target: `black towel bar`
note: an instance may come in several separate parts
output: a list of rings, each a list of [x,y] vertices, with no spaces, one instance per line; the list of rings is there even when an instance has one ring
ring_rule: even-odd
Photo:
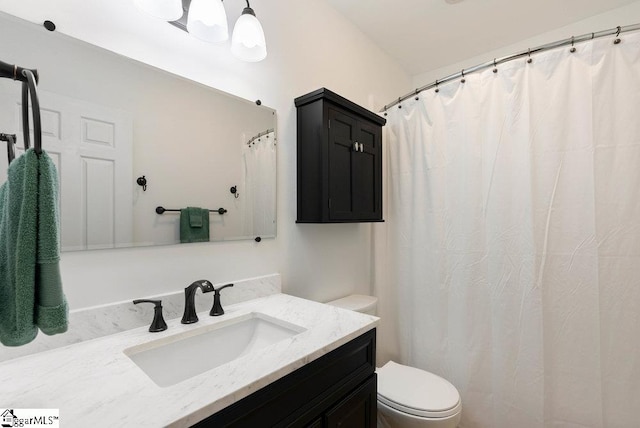
[[[166,209],[162,206],[158,206],[155,210],[156,213],[161,215],[162,214],[166,212],[179,212],[182,210],[180,209]],[[228,212],[225,208],[220,208],[213,210],[209,210],[209,212],[216,212],[221,215],[222,215]]]

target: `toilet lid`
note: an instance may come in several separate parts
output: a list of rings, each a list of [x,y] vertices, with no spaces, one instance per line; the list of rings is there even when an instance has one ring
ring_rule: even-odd
[[[359,295],[355,294],[326,303],[329,305],[358,312],[366,313],[376,308],[377,303],[378,299],[376,297],[365,295]]]
[[[391,361],[381,368],[377,369],[378,379],[378,399],[389,406],[401,411],[417,416],[430,417],[446,417],[457,413],[461,406],[459,393],[453,385],[444,379],[432,373],[412,367],[401,365]]]

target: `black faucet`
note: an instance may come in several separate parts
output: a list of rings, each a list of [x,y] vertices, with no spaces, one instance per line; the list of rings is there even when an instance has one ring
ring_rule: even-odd
[[[210,281],[206,280],[200,280],[194,282],[189,286],[185,288],[185,307],[183,316],[181,322],[183,324],[189,324],[198,322],[198,317],[196,313],[195,304],[195,295],[198,288],[200,288],[204,294],[206,293],[214,291],[214,288]]]
[[[220,291],[225,288],[229,287],[233,287],[234,284],[228,284],[213,290],[215,291],[214,296],[214,303],[209,315],[212,316],[219,316],[224,314],[224,311],[221,304],[220,299]]]
[[[134,304],[145,303],[151,303],[155,305],[154,312],[154,317],[151,325],[149,328],[149,332],[159,332],[163,331],[167,329],[167,325],[163,317],[161,300],[138,299],[133,301]]]

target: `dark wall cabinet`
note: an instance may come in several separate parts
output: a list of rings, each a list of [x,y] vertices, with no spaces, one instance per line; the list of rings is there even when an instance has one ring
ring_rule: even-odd
[[[385,119],[326,89],[326,87],[295,99],[297,118],[297,223],[321,223],[382,221],[382,126],[386,123]]]
[[[206,427],[256,427],[375,428],[377,407],[377,380],[375,372],[375,347],[376,331],[372,330],[312,362],[202,421],[194,426],[199,428]]]

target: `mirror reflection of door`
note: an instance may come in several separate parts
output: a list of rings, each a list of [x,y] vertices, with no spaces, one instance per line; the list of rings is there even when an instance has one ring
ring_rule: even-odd
[[[58,169],[60,185],[61,245],[63,250],[76,250],[114,248],[130,245],[132,240],[132,120],[127,112],[95,105],[79,100],[39,90],[43,138],[43,148],[52,159]],[[0,89],[0,128],[4,132],[17,134],[16,157],[24,153],[21,114],[20,85],[13,82],[3,83]],[[1,156],[3,161],[0,165],[0,175],[4,181],[7,175],[7,158]]]

